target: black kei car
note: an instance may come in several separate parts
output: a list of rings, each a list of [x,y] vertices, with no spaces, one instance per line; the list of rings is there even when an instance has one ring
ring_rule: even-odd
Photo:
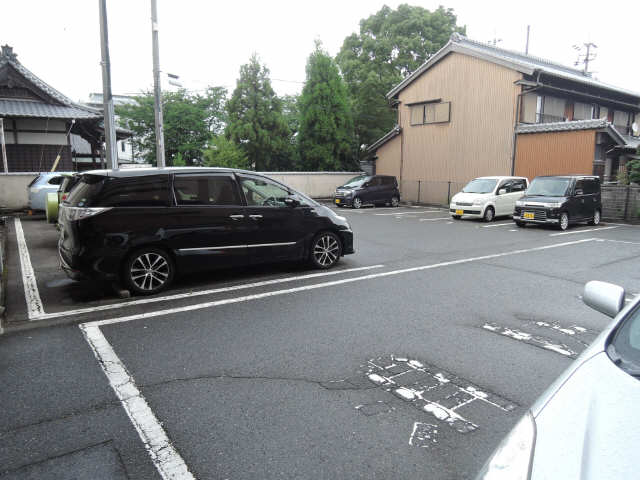
[[[351,179],[343,185],[338,187],[334,194],[334,202],[338,207],[348,206],[357,209],[365,205],[371,205],[388,204],[394,207],[398,207],[400,200],[400,194],[397,180],[394,176],[380,175],[369,176],[365,175],[361,175]]]
[[[183,167],[158,169],[102,170],[85,172],[63,205],[60,215],[61,233],[58,246],[61,266],[71,278],[97,277],[122,280],[131,291],[140,294],[152,294],[167,288],[178,272],[193,272],[207,269],[291,260],[309,261],[315,268],[326,269],[335,265],[343,255],[354,253],[352,231],[348,222],[330,209],[278,182],[253,172],[232,169]]]
[[[599,225],[602,211],[600,181],[598,176],[574,175],[566,175],[564,176],[539,176],[534,179],[522,198],[516,202],[513,219],[518,227],[524,227],[527,223],[542,224],[552,224],[565,231],[572,223],[587,222],[592,225]]]

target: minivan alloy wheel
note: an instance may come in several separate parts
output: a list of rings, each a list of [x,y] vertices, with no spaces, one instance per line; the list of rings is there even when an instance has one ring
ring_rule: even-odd
[[[355,197],[352,202],[352,204],[353,208],[357,209],[361,208],[362,204],[362,202],[360,198],[359,197]]]
[[[336,235],[330,232],[325,232],[315,237],[315,238],[312,244],[311,258],[313,263],[318,267],[324,269],[329,268],[335,264],[339,260],[341,253],[341,247],[340,242]]]
[[[144,294],[150,294],[161,290],[167,286],[171,281],[173,277],[173,265],[170,258],[162,250],[153,248],[139,251],[133,254],[127,264],[126,277],[127,282],[136,292]]]
[[[589,223],[591,225],[599,225],[601,218],[601,214],[599,210],[595,210],[593,218]]]
[[[569,217],[567,213],[562,213],[559,220],[559,228],[564,231],[565,229],[566,231],[569,225]]]
[[[393,196],[391,199],[391,206],[394,207],[398,207],[399,203],[399,200],[397,196]]]

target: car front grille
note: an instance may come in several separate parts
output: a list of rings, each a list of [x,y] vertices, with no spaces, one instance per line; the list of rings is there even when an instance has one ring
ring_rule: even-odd
[[[524,213],[534,213],[534,220],[539,221],[546,221],[547,219],[547,215],[546,210],[538,208],[530,208],[525,206],[522,210],[522,217],[524,217]]]
[[[472,203],[458,202],[457,201],[456,205],[461,206],[470,206],[474,205]]]

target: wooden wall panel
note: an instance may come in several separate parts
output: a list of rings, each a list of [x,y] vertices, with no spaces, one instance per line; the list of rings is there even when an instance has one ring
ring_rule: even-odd
[[[376,168],[375,173],[381,175],[392,175],[396,177],[399,182],[400,178],[401,146],[401,133],[377,149],[377,153]]]
[[[523,77],[520,73],[486,61],[458,53],[451,53],[417,79],[399,94],[399,117],[402,130],[403,152],[402,180],[444,181],[465,182],[477,176],[510,174],[517,95],[521,88],[513,83]],[[451,112],[450,123],[411,126],[409,104],[439,98],[444,102],[451,101]]]
[[[519,176],[525,176],[531,180],[535,177],[541,175],[584,174],[593,174],[593,166],[595,155],[595,130],[581,130],[583,131],[533,133],[521,134],[517,135],[517,142],[515,174]]]

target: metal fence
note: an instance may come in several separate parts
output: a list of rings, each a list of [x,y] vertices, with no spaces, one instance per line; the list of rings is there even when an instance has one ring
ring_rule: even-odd
[[[460,191],[464,187],[466,183],[446,181],[410,180],[402,180],[400,187],[401,193],[402,201],[406,202],[438,205],[445,206],[449,205],[451,197]]]
[[[602,198],[603,210],[602,215],[603,219],[613,221],[620,221],[632,223],[640,223],[640,187],[636,186],[603,186],[601,190],[602,192]]]

